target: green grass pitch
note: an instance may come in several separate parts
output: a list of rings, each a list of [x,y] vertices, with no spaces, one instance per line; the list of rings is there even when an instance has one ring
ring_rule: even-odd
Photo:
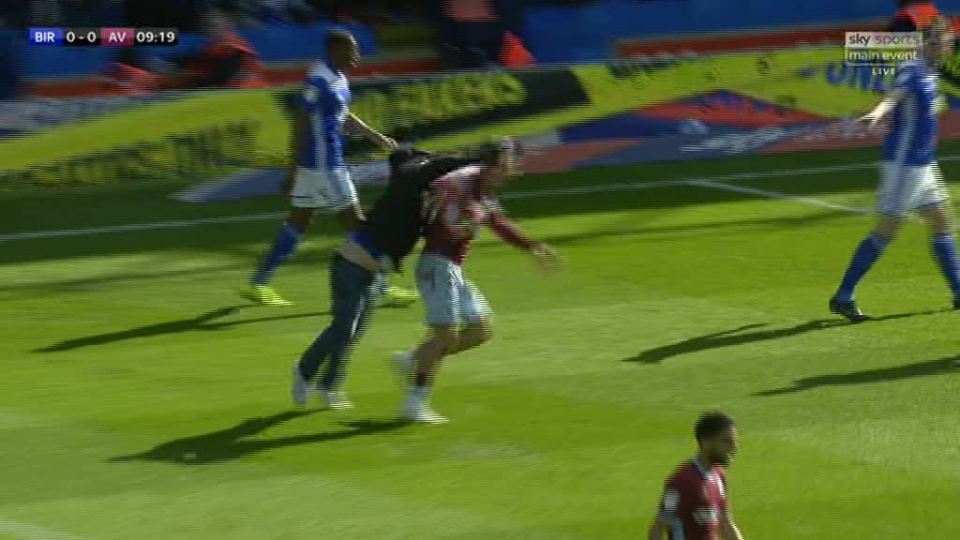
[[[421,339],[421,307],[379,310],[353,361],[347,389],[358,408],[347,412],[292,412],[288,400],[289,366],[327,321],[327,261],[340,236],[328,219],[278,277],[276,287],[298,304],[290,308],[253,307],[234,294],[276,229],[275,220],[0,243],[0,448],[0,538],[187,539],[633,539],[644,537],[667,473],[694,452],[692,424],[699,411],[719,406],[739,420],[743,447],[730,473],[730,495],[741,528],[750,539],[832,539],[959,538],[960,519],[954,518],[958,476],[958,321],[919,224],[910,224],[862,285],[857,298],[879,321],[849,326],[826,313],[827,299],[870,222],[868,216],[823,207],[820,202],[862,209],[872,204],[876,173],[872,168],[840,172],[722,180],[727,184],[805,197],[806,202],[683,185],[511,199],[504,206],[531,234],[554,243],[568,261],[564,274],[543,278],[528,258],[483,233],[465,267],[496,309],[495,338],[489,345],[447,360],[435,397],[435,408],[453,420],[447,426],[404,426],[391,420],[401,398],[384,359]],[[192,206],[164,198],[182,185],[162,183],[1,193],[0,234],[282,211],[281,198]],[[877,151],[866,150],[601,169],[521,180],[511,192],[772,171],[876,161]],[[956,179],[960,166],[948,160],[945,174]],[[413,285],[409,274],[395,282]]]

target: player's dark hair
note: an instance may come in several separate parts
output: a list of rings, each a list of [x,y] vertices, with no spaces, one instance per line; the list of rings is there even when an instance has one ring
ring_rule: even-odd
[[[694,433],[698,443],[705,439],[709,439],[729,429],[735,425],[733,418],[729,415],[720,411],[708,411],[701,414],[696,423],[694,429]]]
[[[325,46],[327,50],[339,45],[349,46],[356,40],[350,31],[342,29],[332,29],[326,33],[325,40]]]

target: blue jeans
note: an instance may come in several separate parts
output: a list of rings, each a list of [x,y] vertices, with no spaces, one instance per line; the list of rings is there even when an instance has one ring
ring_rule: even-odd
[[[332,320],[323,332],[303,354],[299,364],[302,376],[311,381],[325,363],[326,367],[320,378],[318,386],[325,390],[334,390],[341,386],[345,378],[345,368],[353,347],[363,334],[369,322],[375,303],[375,286],[378,275],[345,259],[339,254],[334,257],[330,270]]]

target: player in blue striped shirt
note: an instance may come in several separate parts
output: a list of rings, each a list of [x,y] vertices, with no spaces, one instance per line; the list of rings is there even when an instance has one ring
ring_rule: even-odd
[[[937,19],[923,34],[923,47],[919,59],[904,62],[898,66],[893,89],[873,110],[861,119],[873,127],[892,111],[892,129],[885,138],[881,181],[877,202],[878,220],[874,229],[859,245],[837,291],[828,304],[830,311],[857,323],[870,318],[861,312],[854,299],[854,289],[893,239],[908,211],[918,211],[930,227],[933,254],[952,291],[954,309],[960,309],[960,272],[953,233],[949,196],[936,161],[938,114],[942,99],[939,94],[937,69],[944,57],[952,52],[954,36],[945,19]]]
[[[319,62],[309,71],[303,95],[302,106],[297,108],[293,126],[292,149],[296,165],[291,171],[290,191],[291,205],[289,215],[277,234],[272,247],[252,277],[247,295],[257,302],[269,305],[290,305],[269,286],[274,272],[295,250],[318,210],[338,213],[343,226],[349,231],[354,231],[364,218],[354,186],[344,161],[343,133],[361,135],[385,150],[393,150],[398,146],[394,140],[368,126],[349,111],[351,92],[345,72],[358,66],[360,56],[357,42],[349,32],[337,30],[329,33],[326,39],[326,61]],[[415,293],[406,293],[410,298],[415,298]],[[403,295],[403,292],[394,290],[393,294]]]

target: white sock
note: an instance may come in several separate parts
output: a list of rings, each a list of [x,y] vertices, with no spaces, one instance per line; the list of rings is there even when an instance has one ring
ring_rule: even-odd
[[[427,386],[416,386],[412,388],[410,393],[411,399],[415,400],[418,405],[425,405],[429,400],[430,392],[430,388]]]

